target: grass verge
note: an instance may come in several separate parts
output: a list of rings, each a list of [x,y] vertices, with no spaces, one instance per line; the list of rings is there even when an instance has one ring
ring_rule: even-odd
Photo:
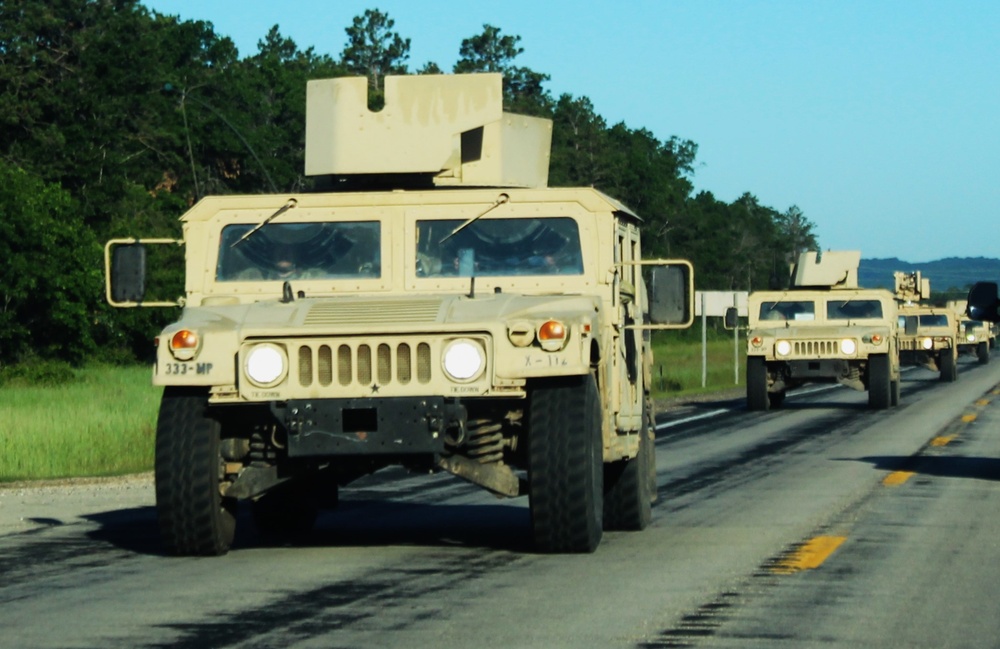
[[[72,371],[72,378],[57,384],[33,384],[18,380],[5,381],[0,390],[0,482],[74,477],[119,475],[151,470],[153,459],[156,416],[162,389],[151,385],[149,367],[126,367],[96,366]]]

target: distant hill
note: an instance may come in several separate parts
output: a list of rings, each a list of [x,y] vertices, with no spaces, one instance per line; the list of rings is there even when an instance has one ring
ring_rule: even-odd
[[[922,277],[930,279],[931,295],[951,289],[964,289],[978,281],[1000,281],[1000,259],[976,257],[974,258],[947,258],[935,261],[916,263],[906,262],[896,258],[880,259],[862,259],[859,268],[859,285],[873,288],[880,287],[894,290],[894,271],[920,271]]]

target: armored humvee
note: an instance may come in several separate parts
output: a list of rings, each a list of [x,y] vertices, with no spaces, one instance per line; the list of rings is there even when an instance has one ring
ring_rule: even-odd
[[[953,300],[948,302],[947,306],[956,316],[959,328],[957,344],[959,354],[975,355],[980,364],[990,363],[991,350],[994,346],[996,334],[993,326],[989,323],[970,319],[967,315],[967,300]]]
[[[606,529],[644,529],[656,490],[649,329],[687,327],[692,321],[693,270],[687,261],[643,260],[639,217],[623,204],[593,188],[548,188],[547,183],[551,121],[503,112],[500,74],[386,77],[384,109],[369,111],[364,77],[308,82],[306,171],[323,189],[316,193],[205,197],[182,216],[183,240],[186,255],[185,294],[180,300],[145,301],[147,245],[158,242],[123,239],[107,243],[108,301],[117,306],[180,304],[180,317],[157,337],[153,382],[164,387],[156,435],[155,481],[158,516],[165,548],[174,554],[213,555],[225,553],[233,541],[238,501],[250,501],[253,520],[264,535],[285,535],[310,529],[320,507],[336,505],[339,486],[393,464],[418,472],[447,471],[503,497],[528,496],[534,542],[543,552],[591,552]]]
[[[897,314],[893,294],[887,290],[858,288],[857,277],[860,252],[852,251],[803,252],[793,270],[791,286],[785,290],[752,292],[749,297],[749,326],[747,346],[747,404],[749,409],[757,411],[780,406],[788,390],[810,382],[836,382],[861,391],[868,390],[869,406],[880,410],[899,403],[900,375],[897,348]]]
[[[899,338],[899,350],[901,366],[922,365],[939,372],[940,380],[949,382],[957,380],[957,338],[959,331],[958,321],[951,306],[943,308],[920,303],[930,299],[930,281],[918,271],[907,273],[898,270],[895,275],[895,295],[899,303],[899,323],[901,332]]]
[[[939,372],[940,381],[953,382],[958,378],[957,361],[958,354],[957,339],[959,328],[955,315],[952,310],[945,307],[933,307],[916,304],[899,306],[899,318],[901,327],[907,327],[907,321],[912,320],[916,322],[915,332],[911,326],[900,336],[899,345],[900,361],[902,365],[922,365]]]

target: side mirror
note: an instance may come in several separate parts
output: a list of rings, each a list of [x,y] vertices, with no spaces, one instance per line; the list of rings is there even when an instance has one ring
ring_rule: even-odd
[[[650,322],[654,324],[688,326],[693,320],[693,280],[690,263],[655,266],[652,270],[650,286],[650,305],[649,314]]]
[[[906,316],[905,319],[904,331],[905,335],[912,336],[917,334],[919,320],[918,316]]]
[[[967,313],[971,319],[976,320],[992,322],[1000,321],[998,294],[998,285],[994,282],[977,282],[971,289],[968,295]]]
[[[144,245],[135,243],[116,246],[112,251],[110,274],[110,296],[115,303],[140,302],[144,299],[146,287],[146,249]]]
[[[726,309],[724,320],[724,329],[729,330],[737,329],[739,325],[738,311],[736,307],[730,307]]]

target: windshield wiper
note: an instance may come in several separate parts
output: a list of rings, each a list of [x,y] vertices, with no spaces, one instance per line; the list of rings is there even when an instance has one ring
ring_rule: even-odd
[[[493,204],[479,214],[467,220],[455,228],[438,242],[438,245],[442,244],[461,231],[497,207],[508,202],[510,197],[507,193],[501,193]]]
[[[297,199],[291,198],[280,208],[260,223],[247,232],[230,246],[230,248],[234,248],[272,221],[277,217],[287,211],[297,206]]]

